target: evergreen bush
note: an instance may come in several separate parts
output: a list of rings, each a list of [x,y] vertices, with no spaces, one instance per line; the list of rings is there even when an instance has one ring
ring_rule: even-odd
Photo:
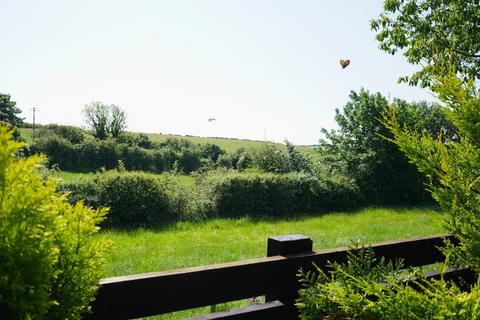
[[[102,255],[108,244],[100,238],[92,236],[98,231],[97,224],[103,220],[106,209],[94,210],[84,206],[82,202],[70,206],[62,194],[55,192],[55,181],[50,179],[43,180],[38,172],[43,158],[36,155],[24,160],[13,155],[22,145],[12,141],[12,132],[0,126],[0,315],[0,319],[80,319],[89,309],[89,303],[93,300],[104,262]]]

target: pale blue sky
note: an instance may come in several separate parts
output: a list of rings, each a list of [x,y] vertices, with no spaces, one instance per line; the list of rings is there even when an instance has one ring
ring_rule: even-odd
[[[32,120],[32,107],[38,107],[37,122],[84,125],[81,109],[93,100],[118,105],[128,113],[128,131],[136,131],[244,138],[263,140],[265,128],[267,139],[280,142],[286,138],[297,144],[315,144],[321,136],[320,128],[335,128],[334,110],[345,105],[350,91],[362,88],[409,100],[433,100],[432,95],[425,90],[396,84],[398,76],[411,73],[414,68],[406,63],[404,56],[391,56],[379,50],[368,22],[381,12],[382,1],[366,0],[323,1],[319,0],[220,0],[54,1],[46,0],[38,1],[0,0],[0,92],[11,94],[28,122]],[[338,60],[351,59],[351,65],[342,71]],[[209,117],[215,117],[217,121],[207,122]]]

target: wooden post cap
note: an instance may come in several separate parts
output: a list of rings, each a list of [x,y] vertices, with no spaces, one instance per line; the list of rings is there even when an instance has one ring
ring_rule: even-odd
[[[268,238],[267,247],[267,256],[284,255],[288,255],[307,252],[311,252],[313,247],[313,242],[309,237],[302,235],[285,235],[283,236],[273,236]]]

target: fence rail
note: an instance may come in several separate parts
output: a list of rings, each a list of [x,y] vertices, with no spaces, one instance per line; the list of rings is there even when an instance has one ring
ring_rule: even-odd
[[[330,261],[345,262],[349,248],[340,248],[324,250],[317,252],[312,252],[312,240],[303,236],[269,237],[267,255],[268,257],[210,266],[103,279],[95,301],[92,306],[93,312],[88,319],[129,319],[212,305],[257,296],[267,295],[267,303],[227,312],[220,312],[198,317],[194,319],[294,319],[298,318],[293,304],[298,292],[299,285],[297,275],[299,268],[312,269],[312,262],[324,270]],[[406,267],[426,265],[444,261],[444,257],[439,249],[443,244],[445,238],[455,241],[451,235],[433,236],[378,243],[371,245],[376,254],[384,257],[388,260],[402,259]],[[460,271],[449,271],[452,276]],[[430,276],[439,276],[433,272]]]

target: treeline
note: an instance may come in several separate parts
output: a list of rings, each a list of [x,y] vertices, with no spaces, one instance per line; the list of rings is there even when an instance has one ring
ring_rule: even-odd
[[[219,146],[212,144],[194,144],[184,139],[169,139],[161,143],[153,143],[145,134],[133,135],[125,133],[115,139],[97,140],[90,137],[81,129],[76,127],[57,125],[46,125],[38,129],[35,134],[35,138],[29,149],[29,153],[41,153],[47,155],[49,167],[56,166],[61,170],[78,171],[95,171],[103,168],[107,170],[122,166],[128,170],[145,171],[157,173],[168,171],[176,171],[188,174],[203,167],[208,167],[215,163],[220,155],[226,153]]]
[[[233,152],[227,154],[222,148],[215,144],[195,144],[183,139],[169,138],[162,142],[152,142],[147,135],[141,133],[137,135],[124,133],[117,138],[101,140],[93,139],[82,129],[70,126],[52,124],[39,127],[36,131],[34,141],[29,148],[29,153],[41,153],[47,155],[49,167],[55,166],[62,170],[77,171],[96,171],[102,168],[108,170],[116,168],[120,165],[130,171],[142,171],[158,173],[173,171],[188,174],[194,171],[203,171],[220,168],[242,171],[248,168],[256,168],[264,172],[283,173],[295,171],[301,171],[310,172],[313,168],[309,157],[297,150],[296,146],[286,141],[286,147],[271,143],[266,143],[261,147],[249,149],[240,148]]]

